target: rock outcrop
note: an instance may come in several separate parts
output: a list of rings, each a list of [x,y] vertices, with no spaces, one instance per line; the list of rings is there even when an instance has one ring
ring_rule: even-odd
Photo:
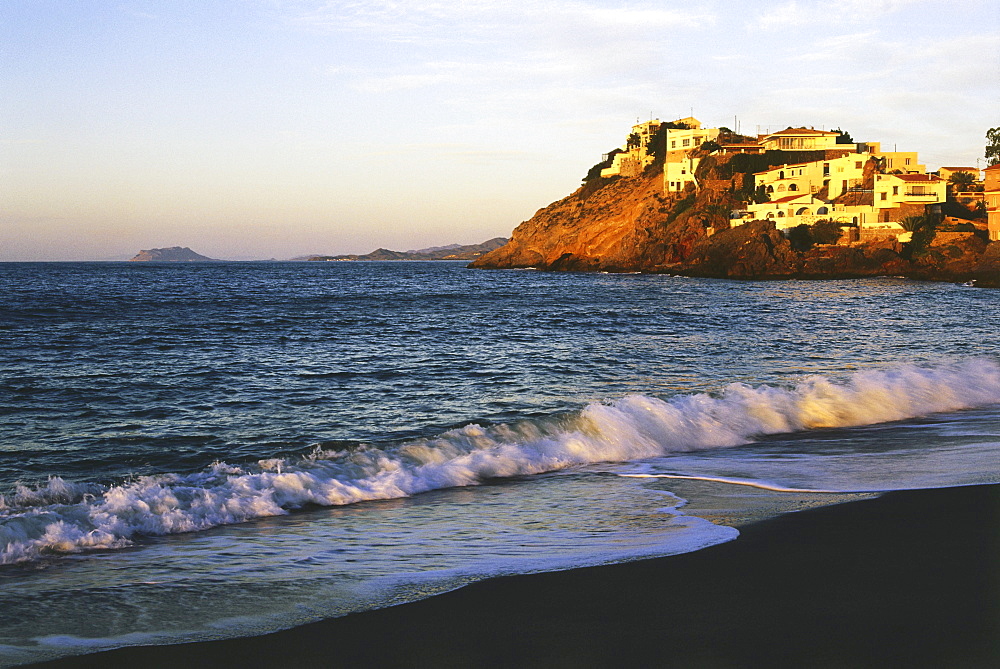
[[[696,242],[705,235],[703,226],[686,218],[680,221],[668,215],[677,205],[662,194],[662,173],[655,169],[637,177],[625,179],[617,178],[591,180],[571,195],[548,206],[517,228],[507,244],[472,263],[471,267],[490,268],[510,267],[584,271],[640,271],[654,269],[664,264],[682,261]]]
[[[159,248],[146,250],[142,250],[134,257],[129,261],[177,262],[212,262],[216,260],[199,254],[186,247],[170,247],[168,248]]]

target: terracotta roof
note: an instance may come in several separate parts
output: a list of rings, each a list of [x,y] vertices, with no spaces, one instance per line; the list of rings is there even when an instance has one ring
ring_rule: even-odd
[[[1000,163],[996,163],[996,164],[990,166],[984,169],[987,171],[991,171],[1000,169]]]
[[[769,203],[782,203],[787,202],[811,195],[810,193],[800,193],[795,195],[787,196],[774,200],[769,201]]]
[[[889,176],[893,176],[905,181],[926,181],[930,182],[935,181],[941,181],[941,178],[928,174],[898,174],[896,175],[886,175]]]
[[[972,171],[979,172],[978,168],[974,167],[947,167],[943,166],[939,169],[942,169],[952,171]]]

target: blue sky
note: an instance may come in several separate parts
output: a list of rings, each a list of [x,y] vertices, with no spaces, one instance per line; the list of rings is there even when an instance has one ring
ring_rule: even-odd
[[[546,0],[519,3],[478,0],[429,2],[272,0],[0,0],[0,260],[126,259],[142,248],[182,245],[218,258],[286,258],[309,253],[366,252],[380,246],[401,250],[504,236],[538,209],[574,190],[589,167],[622,141],[636,119],[696,117],[711,126],[739,124],[744,133],[802,125],[846,128],[857,139],[919,152],[927,166],[972,165],[982,156],[986,129],[1000,125],[1000,4],[995,0],[765,0],[759,2]]]

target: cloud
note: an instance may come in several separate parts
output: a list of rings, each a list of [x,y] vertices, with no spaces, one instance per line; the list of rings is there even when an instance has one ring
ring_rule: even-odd
[[[940,6],[940,3],[929,0],[789,0],[778,4],[772,4],[759,14],[755,23],[756,27],[763,30],[778,30],[792,28],[813,28],[819,33],[837,26],[850,25],[864,25],[913,5]]]
[[[365,2],[286,3],[285,12],[287,23],[306,29],[330,32],[361,32],[391,41],[408,42],[434,40],[446,42],[496,41],[518,31],[531,30],[541,25],[557,26],[568,32],[588,25],[603,29],[658,30],[672,28],[692,28],[715,21],[712,13],[689,6],[673,9],[646,2],[626,3],[608,7],[598,3],[579,0],[546,0],[525,4],[518,4],[493,0],[455,0],[403,3],[387,0],[370,0]]]

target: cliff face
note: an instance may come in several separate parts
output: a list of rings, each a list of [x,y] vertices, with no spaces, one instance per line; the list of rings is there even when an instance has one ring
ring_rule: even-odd
[[[660,272],[706,277],[745,279],[809,278],[849,278],[875,276],[905,276],[922,279],[957,281],[977,280],[977,285],[1000,286],[1000,242],[988,243],[979,236],[928,232],[922,244],[906,245],[891,240],[851,246],[819,245],[799,250],[772,222],[756,221],[730,229],[728,214],[752,193],[753,173],[777,164],[794,162],[786,152],[767,152],[776,155],[705,157],[698,170],[700,190],[667,197],[662,192],[662,167],[654,165],[635,178],[593,179],[569,196],[542,209],[515,229],[508,243],[469,264],[475,268],[528,268],[577,271]]]
[[[599,179],[589,182],[569,196],[537,212],[533,218],[517,227],[506,245],[483,256],[469,266],[481,268],[518,268],[533,267],[550,270],[601,271],[641,271],[682,260],[696,241],[706,234],[700,224],[692,226],[688,220],[667,220],[673,203],[662,195],[662,172],[654,169],[638,177],[626,179]]]

